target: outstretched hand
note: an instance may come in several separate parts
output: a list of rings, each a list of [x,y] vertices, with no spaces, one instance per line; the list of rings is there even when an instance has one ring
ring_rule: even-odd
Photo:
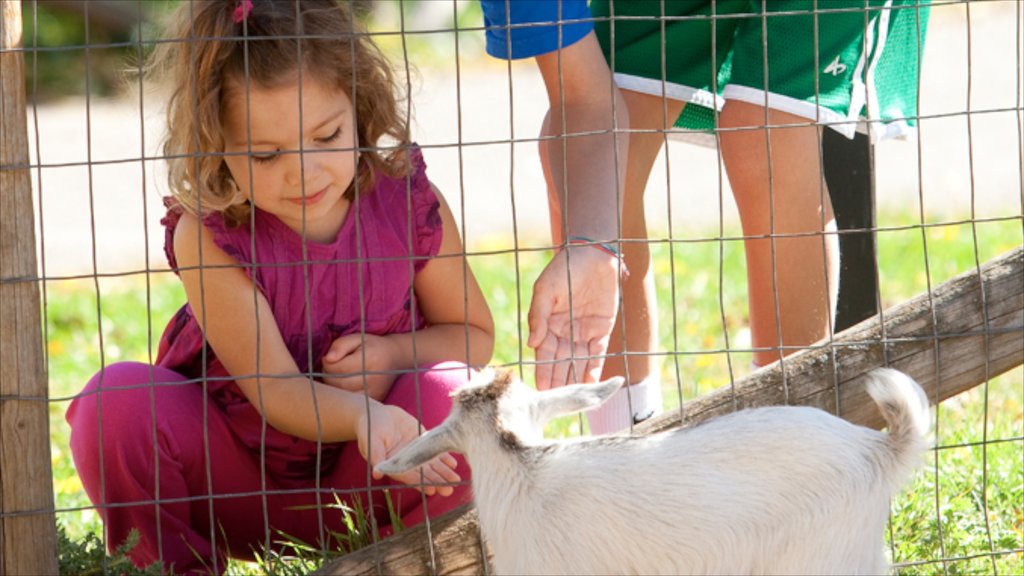
[[[377,465],[391,457],[402,448],[420,435],[420,428],[416,419],[399,407],[371,402],[369,411],[358,420],[356,434],[359,451],[373,469],[373,478],[380,480],[384,475],[376,470]],[[414,487],[429,496],[436,494],[449,497],[454,491],[454,487],[442,485],[459,482],[462,478],[455,470],[457,462],[451,454],[444,453],[421,466],[390,477],[397,481]]]
[[[591,246],[575,246],[557,253],[535,282],[528,318],[530,330],[528,345],[536,350],[536,384],[539,391],[576,382],[594,383],[599,380],[612,329],[615,321],[618,302],[618,263],[615,258]]]

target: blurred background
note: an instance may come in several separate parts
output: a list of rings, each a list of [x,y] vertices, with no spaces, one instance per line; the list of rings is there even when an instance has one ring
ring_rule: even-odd
[[[163,163],[157,159],[163,131],[162,97],[156,92],[141,89],[130,73],[159,35],[159,21],[175,2],[39,0],[24,3],[27,91],[32,104],[30,127],[37,199],[38,227],[46,277],[163,268],[160,197],[167,193]],[[546,198],[534,141],[547,106],[543,85],[531,60],[507,63],[485,55],[480,7],[477,1],[362,0],[355,3],[379,43],[392,58],[411,95],[414,140],[424,147],[430,176],[457,213],[468,246],[511,247],[514,236],[527,245],[547,242]],[[934,3],[925,48],[921,85],[919,139],[882,142],[875,149],[878,210],[900,211],[926,223],[1021,214],[1021,5],[1017,0]],[[714,150],[672,141],[653,171],[646,198],[650,228],[665,237],[685,238],[736,220],[735,207]]]

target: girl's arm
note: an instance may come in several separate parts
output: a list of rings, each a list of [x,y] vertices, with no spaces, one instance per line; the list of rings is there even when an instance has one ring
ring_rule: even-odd
[[[324,371],[333,375],[324,380],[333,386],[353,391],[363,391],[364,384],[372,398],[383,399],[398,373],[415,367],[447,360],[460,361],[472,366],[483,366],[490,362],[494,343],[494,325],[488,305],[468,265],[454,219],[442,195],[433,189],[440,203],[439,213],[442,221],[442,242],[437,256],[433,258],[415,275],[414,286],[420,313],[429,326],[414,332],[392,334],[384,336],[353,334],[336,339],[323,359]]]
[[[482,366],[489,363],[493,353],[495,329],[490,309],[469,266],[454,218],[442,194],[434,187],[434,192],[440,203],[439,213],[442,220],[442,242],[437,256],[431,259],[415,277],[414,288],[419,304],[420,312],[427,321],[428,327],[413,334],[394,335],[403,343],[404,356],[400,359],[404,364],[413,365],[413,353],[412,338],[416,338],[415,361],[419,364],[448,360],[459,360],[473,366]]]
[[[303,376],[287,349],[268,303],[234,258],[228,255],[213,242],[213,232],[201,227],[197,217],[184,213],[175,231],[174,248],[189,303],[212,349],[246,396],[275,429],[308,440],[320,439],[325,442],[347,441],[355,438],[357,421],[367,412],[367,401],[362,395],[331,387]]]
[[[364,395],[329,386],[302,375],[286,347],[267,301],[241,269],[238,262],[221,250],[213,241],[213,234],[201,226],[195,216],[182,215],[175,232],[174,248],[189,303],[212,349],[248,399],[275,429],[303,439],[330,443],[356,440],[361,454],[373,466],[389,457],[418,436],[421,428],[417,420],[399,407],[382,404]],[[461,481],[454,458],[446,454],[423,466],[423,479],[428,485],[421,484],[420,469],[392,476],[395,480],[415,486],[427,494],[452,495],[453,488],[442,484]]]

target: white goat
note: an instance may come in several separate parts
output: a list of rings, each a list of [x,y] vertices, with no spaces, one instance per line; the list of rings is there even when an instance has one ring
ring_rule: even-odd
[[[468,457],[481,529],[491,547],[496,574],[679,574],[690,573],[749,574],[878,574],[888,570],[882,543],[892,496],[920,463],[928,427],[928,405],[922,390],[910,377],[892,369],[871,371],[867,388],[889,425],[888,434],[853,425],[824,411],[806,407],[771,407],[743,410],[693,427],[640,437],[614,436],[572,441],[543,441],[542,427],[551,417],[596,407],[621,386],[621,379],[538,392],[505,373],[481,376],[491,381],[460,390],[448,419],[376,467],[382,473],[395,474],[420,465],[442,452],[457,451]]]

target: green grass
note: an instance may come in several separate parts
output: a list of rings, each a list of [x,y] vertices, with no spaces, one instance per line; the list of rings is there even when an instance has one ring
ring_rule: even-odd
[[[893,505],[890,548],[901,573],[1024,573],[1024,396],[1020,386],[1024,372],[1019,368],[942,404],[935,414],[937,450],[929,454],[928,465]],[[62,417],[68,401],[101,365],[123,360],[151,361],[161,331],[185,297],[173,274],[162,272],[128,278],[50,282],[45,288],[51,403],[51,442],[57,517],[71,542],[87,543],[102,529],[83,492],[68,451],[68,428]],[[662,365],[666,404],[669,408],[725,385],[749,372],[750,354],[728,350],[748,347],[745,273],[740,241],[718,242],[715,230],[684,242],[652,244],[659,304],[660,348],[679,353],[665,356]],[[1021,220],[942,225],[921,229],[913,216],[881,215],[878,243],[882,300],[886,307],[908,299],[1023,243]],[[532,353],[521,344],[526,335],[525,320],[532,284],[549,255],[541,252],[506,253],[471,256],[471,263],[492,308],[498,328],[494,364],[523,365],[522,375],[530,380]],[[321,562],[319,551],[306,551],[297,545],[286,558],[274,557],[257,564],[233,563],[229,568],[232,574],[301,573]],[[579,417],[561,419],[548,428],[551,436],[579,435],[583,424]],[[478,250],[491,250],[506,244],[473,247]],[[738,230],[725,230],[726,238],[739,236]]]

